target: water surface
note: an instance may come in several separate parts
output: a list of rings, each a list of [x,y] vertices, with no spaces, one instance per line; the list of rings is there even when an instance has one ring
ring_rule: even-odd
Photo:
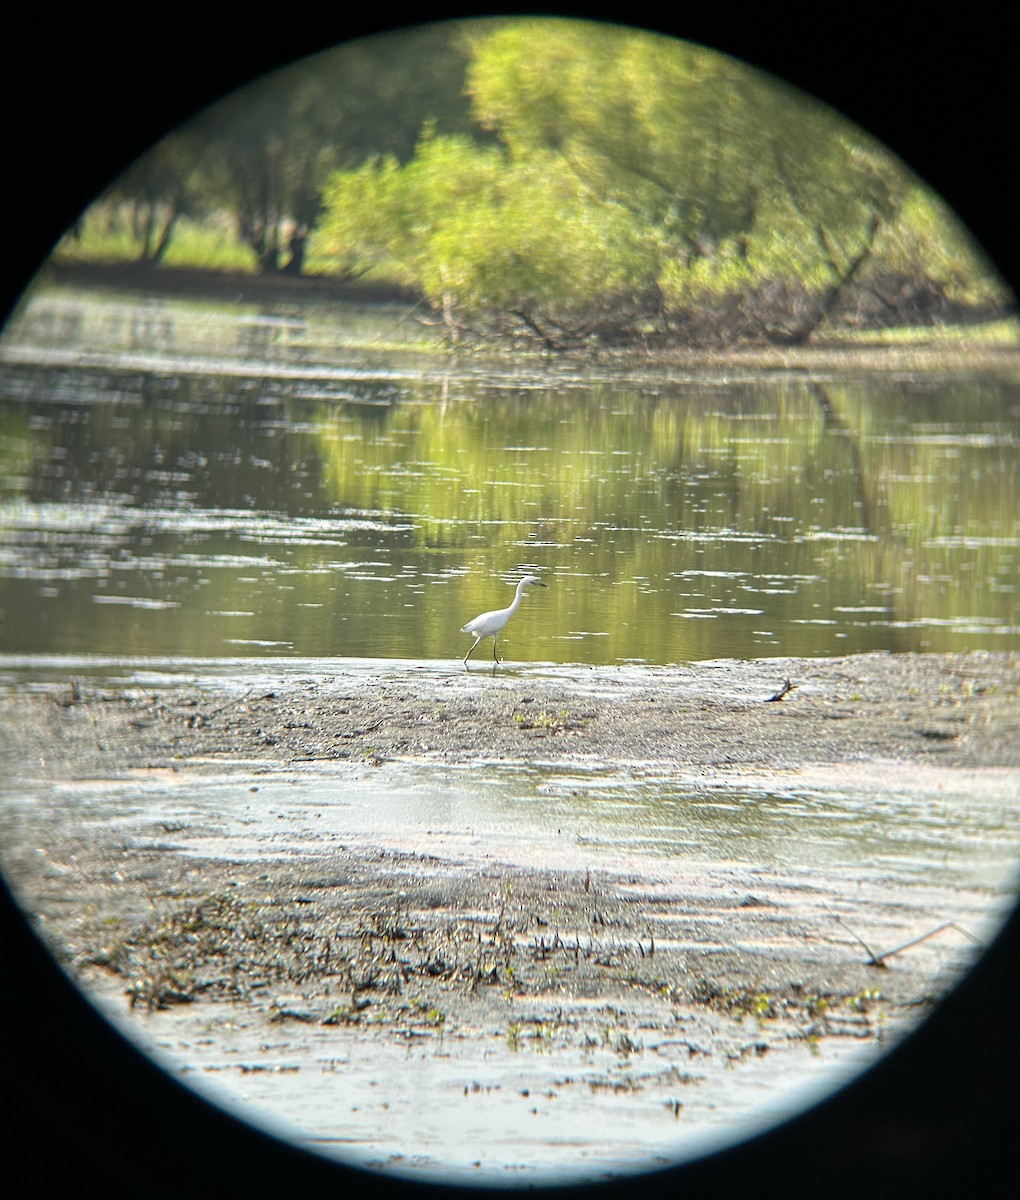
[[[530,596],[501,645],[514,661],[659,664],[723,657],[1019,647],[1020,377],[693,372],[443,356],[423,349],[424,332],[407,309],[210,305],[49,289],[36,294],[0,345],[0,650],[34,653],[449,658],[468,649],[459,627],[475,613],[509,602],[511,581],[525,569],[539,571],[551,586]]]

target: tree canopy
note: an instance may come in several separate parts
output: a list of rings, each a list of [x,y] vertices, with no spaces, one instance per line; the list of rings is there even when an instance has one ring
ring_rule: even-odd
[[[149,216],[139,255],[158,260],[180,215],[228,213],[261,272],[305,270],[310,247],[321,270],[417,288],[453,331],[506,332],[557,346],[616,339],[804,341],[826,320],[899,322],[991,309],[1009,300],[949,212],[887,151],[837,114],[743,64],[698,46],[624,27],[550,17],[441,23],[346,45],[282,72],[216,106],[133,168],[107,197]]]

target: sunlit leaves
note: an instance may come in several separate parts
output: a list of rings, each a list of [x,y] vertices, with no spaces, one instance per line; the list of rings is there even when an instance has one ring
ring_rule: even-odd
[[[342,45],[227,98],[142,159],[108,194],[101,207],[108,224],[102,249],[114,257],[238,266],[223,253],[222,239],[233,236],[260,272],[319,270],[413,287],[425,295],[453,331],[522,333],[559,347],[602,340],[805,340],[831,318],[857,322],[863,305],[883,324],[969,307],[982,313],[1007,306],[1009,299],[952,221],[895,158],[834,112],[735,60],[705,48],[625,26],[552,18],[501,18],[422,26]],[[91,212],[76,231],[75,255],[88,257],[99,236]]]
[[[924,262],[926,283],[941,289],[952,299],[988,304],[993,307],[1008,307],[1010,301],[1005,284],[977,254],[973,243],[957,219],[936,196],[919,185],[908,190],[895,218],[886,223],[880,235],[878,253],[885,264],[902,280],[916,278],[916,263]]]
[[[429,137],[422,141],[414,158],[402,167],[391,159],[332,177],[327,193],[329,215],[323,230],[324,243],[349,265],[390,262],[405,280],[420,285],[437,306],[454,305],[463,312],[510,311],[523,305],[566,315],[589,304],[592,297],[638,286],[648,270],[647,246],[623,209],[606,209],[570,177],[556,170],[547,151],[518,162],[496,148],[478,148],[462,137]]]
[[[523,324],[541,337],[550,326],[577,338],[593,331],[685,331],[689,338],[712,327],[720,335],[802,339],[834,309],[843,287],[899,271],[964,299],[983,270],[967,258],[965,238],[948,239],[928,217],[920,189],[896,160],[832,112],[733,60],[696,46],[622,27],[557,19],[533,18],[491,23],[464,41],[469,57],[465,86],[477,126],[495,141],[424,134],[411,161],[384,160],[332,178],[325,197],[329,212],[323,244],[346,272],[377,271],[421,288],[449,323],[508,329]]]

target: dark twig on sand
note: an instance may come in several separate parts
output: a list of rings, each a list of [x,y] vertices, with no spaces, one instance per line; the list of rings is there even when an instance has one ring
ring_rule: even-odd
[[[867,953],[867,965],[885,969],[887,965],[885,960],[934,937],[949,929],[954,929],[976,944],[981,945],[980,940],[956,922],[947,922],[884,953],[875,953],[867,943],[844,920],[840,915],[828,909],[835,920],[840,923]]]
[[[787,678],[781,688],[765,700],[765,702],[777,702],[782,700],[790,692],[794,689],[794,686],[789,678]]]
[[[980,940],[963,927],[954,922],[947,922],[930,931],[880,955],[874,956],[869,960],[868,965],[885,966],[884,960],[892,956],[919,944],[949,929],[953,929],[960,933],[979,946],[982,944]]]

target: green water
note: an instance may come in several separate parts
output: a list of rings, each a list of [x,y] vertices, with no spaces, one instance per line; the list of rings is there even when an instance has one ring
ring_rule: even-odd
[[[53,291],[39,292],[0,348],[0,653],[458,659],[471,642],[458,628],[477,612],[509,603],[512,582],[524,570],[539,572],[549,587],[529,595],[499,643],[508,660],[605,665],[886,650],[1020,649],[1020,377],[695,372],[590,368],[583,363],[494,362],[422,353],[423,329],[401,309],[264,310]]]

